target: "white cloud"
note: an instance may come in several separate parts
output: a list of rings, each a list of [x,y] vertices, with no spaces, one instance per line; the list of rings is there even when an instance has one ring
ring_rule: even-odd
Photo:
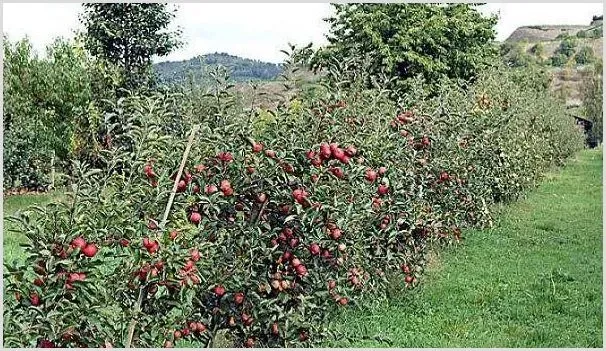
[[[183,48],[162,59],[181,60],[209,52],[225,52],[239,56],[273,62],[280,62],[284,57],[279,51],[286,48],[288,42],[304,45],[310,42],[321,44],[325,42],[324,34],[329,27],[321,20],[331,14],[333,8],[327,3],[236,4],[232,3],[178,4],[177,18],[174,23],[183,29],[183,39],[187,42]],[[3,5],[3,29],[12,40],[28,35],[40,53],[57,36],[70,37],[75,29],[80,27],[77,16],[81,9],[80,4],[74,3],[65,4],[55,3],[34,4],[8,3]],[[501,18],[497,26],[498,40],[505,40],[518,26],[546,24],[588,24],[592,16],[602,13],[603,5],[598,3],[492,3],[482,6],[483,13],[494,13],[500,10]]]

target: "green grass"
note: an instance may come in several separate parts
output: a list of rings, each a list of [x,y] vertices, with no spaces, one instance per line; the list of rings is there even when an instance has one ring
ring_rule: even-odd
[[[326,346],[353,347],[574,347],[602,347],[602,151],[584,151],[561,171],[547,176],[544,182],[525,199],[504,208],[495,226],[490,229],[466,232],[463,246],[442,252],[429,270],[420,288],[379,304],[369,310],[346,310],[330,325],[354,341],[328,341]]]
[[[3,247],[4,261],[9,262],[22,256],[23,256],[23,251],[19,245],[25,242],[26,238],[23,234],[16,233],[9,230],[14,226],[6,217],[16,214],[18,211],[23,210],[32,205],[42,205],[54,200],[59,199],[61,195],[61,191],[58,190],[43,194],[36,194],[16,195],[4,197],[3,202]]]

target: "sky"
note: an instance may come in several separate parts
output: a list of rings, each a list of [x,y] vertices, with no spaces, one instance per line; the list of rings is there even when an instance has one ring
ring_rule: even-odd
[[[324,35],[328,30],[328,25],[322,20],[332,14],[332,7],[327,3],[276,3],[272,4],[202,3],[176,3],[178,11],[173,25],[180,27],[183,31],[184,47],[155,61],[185,60],[198,55],[215,52],[224,52],[242,57],[277,63],[282,62],[285,56],[279,51],[287,48],[289,42],[298,45],[305,45],[311,42],[318,46],[326,42]],[[39,53],[57,37],[71,37],[76,29],[82,28],[77,18],[82,6],[77,3],[3,3],[3,30],[11,40],[19,39],[27,35]],[[591,20],[592,16],[603,13],[603,3],[491,3],[480,7],[483,14],[498,13],[500,17],[497,27],[497,40],[503,41],[518,27],[527,25],[574,24],[587,25]]]

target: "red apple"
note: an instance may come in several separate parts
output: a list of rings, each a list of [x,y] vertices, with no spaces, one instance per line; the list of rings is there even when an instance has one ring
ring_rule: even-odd
[[[196,212],[192,212],[190,216],[190,221],[195,224],[199,224],[201,220],[201,216],[200,213]]]
[[[336,149],[332,149],[332,153],[333,157],[339,160],[345,156],[345,152],[342,149],[338,148],[334,148]]]
[[[342,232],[341,229],[337,228],[336,228],[330,231],[330,237],[334,240],[338,240],[342,236]]]
[[[265,153],[266,156],[273,159],[277,156],[276,155],[275,151],[271,150],[266,150]]]
[[[86,242],[84,238],[82,237],[76,237],[71,243],[72,248],[77,248],[75,247],[82,249],[86,246]]]
[[[357,153],[357,149],[353,146],[348,146],[346,150],[345,149],[346,154],[350,156],[351,157],[355,156]]]
[[[217,156],[222,162],[224,162],[228,163],[233,161],[233,157],[231,153],[227,152],[219,152]]]
[[[384,184],[380,184],[378,188],[378,194],[382,196],[388,194],[389,190],[388,186]]]
[[[320,146],[320,156],[324,159],[328,159],[330,158],[332,153],[329,145],[325,143],[322,143]]]
[[[234,302],[237,304],[242,304],[244,301],[245,296],[244,295],[242,292],[239,292],[234,295]]]
[[[87,257],[89,257],[91,258],[95,256],[98,250],[98,249],[95,244],[89,243],[82,249],[82,253]]]
[[[214,293],[218,296],[220,297],[224,295],[225,293],[225,288],[221,285],[219,285],[214,288]]]
[[[263,149],[263,145],[260,143],[254,143],[252,147],[252,149],[254,153],[258,153],[262,151]]]
[[[372,183],[373,182],[377,179],[377,173],[373,170],[371,169],[367,169],[365,175],[365,179],[368,181]]]
[[[335,167],[330,169],[331,173],[336,177],[340,179],[344,177],[344,173],[342,169],[339,167]]]
[[[194,262],[198,262],[201,257],[200,253],[197,249],[193,249],[191,252],[191,257]]]
[[[38,295],[39,294],[33,293],[30,296],[30,301],[33,306],[38,306],[40,303],[40,299]]]
[[[214,193],[218,191],[217,187],[214,185],[210,184],[205,186],[205,193],[209,195]]]
[[[307,276],[308,274],[308,272],[305,266],[301,264],[295,268],[297,275],[302,276]]]
[[[309,248],[310,253],[315,256],[319,255],[321,250],[320,246],[316,243],[312,243]]]

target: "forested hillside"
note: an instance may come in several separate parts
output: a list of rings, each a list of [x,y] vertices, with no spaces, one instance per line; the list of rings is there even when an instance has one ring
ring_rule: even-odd
[[[158,63],[154,65],[154,70],[157,74],[160,82],[168,84],[186,82],[192,78],[197,82],[203,81],[209,78],[208,72],[214,67],[221,65],[227,68],[230,74],[231,79],[238,82],[254,80],[274,80],[281,72],[281,65],[243,58],[225,53],[213,53],[199,56],[183,61],[170,61]]]

